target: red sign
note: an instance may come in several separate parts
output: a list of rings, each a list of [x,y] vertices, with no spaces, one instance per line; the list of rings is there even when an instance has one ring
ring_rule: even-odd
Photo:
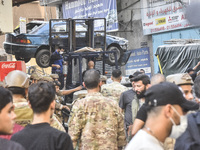
[[[24,61],[3,61],[5,62],[0,62],[0,81],[3,81],[6,75],[10,72],[14,70],[20,70],[26,72],[26,68],[25,63]]]

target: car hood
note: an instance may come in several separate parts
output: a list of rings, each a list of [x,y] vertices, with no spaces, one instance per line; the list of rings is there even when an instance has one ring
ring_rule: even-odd
[[[121,41],[128,42],[128,40],[124,38],[119,37],[111,35],[109,35],[107,34],[106,36],[114,39],[118,41]]]

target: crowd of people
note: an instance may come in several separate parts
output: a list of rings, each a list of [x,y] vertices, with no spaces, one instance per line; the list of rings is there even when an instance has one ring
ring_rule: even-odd
[[[178,150],[182,149],[186,150],[199,149],[200,145],[199,139],[200,133],[199,111],[200,95],[200,75],[193,79],[189,73],[181,73],[170,75],[166,77],[161,74],[156,74],[150,78],[143,70],[137,71],[130,76],[131,87],[126,87],[120,83],[122,79],[122,72],[118,69],[113,70],[111,78],[113,82],[110,84],[106,84],[106,77],[101,75],[99,71],[94,69],[94,63],[92,67],[84,71],[83,84],[87,91],[85,96],[73,101],[73,105],[67,105],[64,103],[63,96],[82,89],[82,85],[70,90],[60,90],[61,84],[59,81],[59,75],[55,74],[48,76],[41,76],[34,72],[30,77],[24,72],[16,70],[11,72],[5,77],[3,85],[0,89],[0,150],[65,150],[79,149],[84,150],[144,150],[148,149],[155,150]],[[62,110],[65,109],[71,112],[68,121],[68,129],[62,122]],[[54,67],[60,68],[55,65]]]

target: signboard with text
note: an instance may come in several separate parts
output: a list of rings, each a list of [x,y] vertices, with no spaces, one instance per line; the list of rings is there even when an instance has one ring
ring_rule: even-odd
[[[130,57],[126,65],[126,76],[132,75],[135,72],[141,70],[139,69],[143,69],[145,70],[145,74],[149,75],[150,76],[151,76],[151,72],[150,55],[149,48],[147,47],[148,48],[143,48],[131,50],[132,52]]]
[[[63,2],[63,18],[66,19],[70,18],[74,19],[93,18],[106,18],[106,25],[107,31],[114,31],[118,30],[117,10],[116,1],[116,0],[69,0],[65,2]],[[102,22],[96,22],[95,25],[95,27],[99,29],[99,28],[102,29],[104,28],[104,23]]]
[[[181,0],[181,2],[179,2],[172,0],[142,0],[141,4],[142,6],[141,12],[142,20],[143,31],[144,35],[152,34],[162,32],[179,29],[191,27],[192,25],[186,20],[184,12],[186,7],[186,4],[190,1],[188,0]]]

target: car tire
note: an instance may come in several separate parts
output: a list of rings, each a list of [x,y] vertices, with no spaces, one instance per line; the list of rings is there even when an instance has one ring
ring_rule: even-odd
[[[50,57],[50,51],[46,49],[41,49],[36,55],[36,61],[37,65],[41,67],[41,68],[45,68],[49,67]]]
[[[117,53],[117,60],[118,62],[123,54],[123,51],[121,47],[117,45],[113,45],[115,46],[109,46],[107,49],[107,51],[116,51]],[[114,53],[109,53],[108,56],[107,64],[111,65],[112,66],[116,65],[115,64],[115,57]]]
[[[15,59],[19,61],[25,61],[25,63],[29,62],[31,58],[23,58],[15,55]]]

